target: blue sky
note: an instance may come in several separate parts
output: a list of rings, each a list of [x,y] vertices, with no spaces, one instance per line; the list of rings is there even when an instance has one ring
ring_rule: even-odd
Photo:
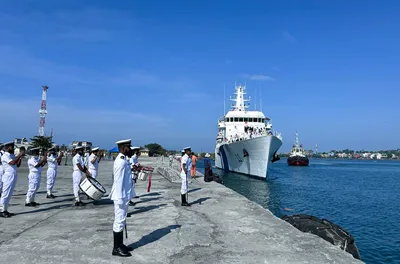
[[[41,85],[48,85],[48,114],[46,118],[46,132],[53,128],[56,143],[68,143],[73,140],[90,140],[101,147],[112,148],[115,140],[131,137],[135,145],[157,142],[172,150],[191,144],[195,151],[213,151],[217,129],[217,119],[223,115],[223,97],[225,84],[228,99],[235,82],[247,82],[247,92],[253,98],[251,109],[255,108],[255,98],[262,99],[263,112],[272,119],[274,128],[283,134],[284,142],[281,151],[288,151],[293,143],[295,130],[299,131],[301,141],[306,148],[314,148],[317,142],[321,150],[350,148],[359,149],[377,149],[400,148],[400,118],[400,76],[398,72],[400,68],[400,3],[396,1],[306,1],[148,1],[0,1],[0,109],[3,115],[0,141],[36,135],[38,129]]]

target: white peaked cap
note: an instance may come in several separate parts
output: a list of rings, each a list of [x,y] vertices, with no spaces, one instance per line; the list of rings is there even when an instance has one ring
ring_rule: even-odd
[[[99,147],[94,147],[96,148],[92,148],[92,152],[93,151],[99,150]]]
[[[210,157],[210,155],[211,154],[207,153],[206,152],[205,157]]]
[[[130,148],[133,150],[138,149],[140,149],[140,147],[134,146]]]
[[[130,144],[131,143],[131,139],[126,139],[124,140],[120,140],[114,143],[117,145],[124,144]]]
[[[188,147],[183,148],[184,151],[192,148],[190,146]]]
[[[76,145],[75,150],[83,149],[85,147],[81,146],[77,146]]]

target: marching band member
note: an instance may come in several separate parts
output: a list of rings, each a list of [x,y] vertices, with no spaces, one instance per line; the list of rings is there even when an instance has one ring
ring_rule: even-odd
[[[75,206],[84,206],[85,204],[80,200],[79,193],[79,187],[81,180],[82,176],[82,172],[86,174],[87,177],[91,177],[90,173],[87,168],[84,164],[82,157],[83,153],[83,148],[82,146],[78,146],[74,149],[76,150],[76,154],[73,158],[73,175],[72,173],[73,181],[73,190],[75,198]]]
[[[187,167],[186,165],[188,161],[189,157],[190,152],[191,154],[191,148],[189,147],[187,147],[182,150],[186,153],[181,157],[181,170],[180,174],[181,180],[181,199],[182,201],[181,206],[190,206],[186,199],[186,195],[188,191],[188,180],[187,176],[190,171]]]
[[[94,179],[95,178],[96,178],[98,174],[98,163],[100,162],[102,155],[98,155],[99,151],[99,147],[96,147],[92,149],[92,152],[88,159],[88,165],[89,171]]]
[[[55,147],[53,147],[48,150],[49,154],[47,158],[48,167],[46,177],[47,175],[47,194],[46,198],[51,198],[53,199],[57,197],[52,194],[52,190],[54,186],[57,173],[58,164],[62,163],[61,162],[62,155],[60,153],[57,157],[56,155],[56,151]]]
[[[28,163],[29,170],[28,181],[29,181],[27,194],[26,195],[26,201],[25,206],[36,206],[40,204],[35,202],[35,197],[36,193],[40,186],[42,167],[46,164],[47,160],[47,156],[46,153],[40,161],[39,156],[39,152],[40,148],[38,147],[36,148],[32,148],[31,151],[32,155],[28,160],[27,165]]]
[[[119,153],[114,162],[113,171],[114,178],[113,179],[113,185],[110,194],[111,199],[114,203],[114,207],[115,217],[113,226],[114,244],[112,254],[117,256],[126,257],[132,256],[130,252],[134,249],[128,247],[123,244],[123,230],[126,224],[126,220],[128,205],[128,203],[132,197],[132,186],[131,169],[127,157],[131,152],[131,139],[127,140],[122,140],[115,142],[119,149]]]
[[[8,206],[15,187],[17,182],[17,169],[21,164],[21,160],[25,152],[25,148],[21,147],[18,155],[16,157],[14,154],[14,142],[9,142],[4,144],[6,152],[2,155],[1,159],[4,170],[3,178],[3,186],[2,195],[0,201],[0,217],[4,217],[7,218],[13,216],[14,214],[8,212]]]
[[[84,164],[86,167],[87,169],[89,166],[89,152],[90,148],[84,148],[84,152],[83,159]]]
[[[139,169],[140,163],[139,165],[138,158],[138,149],[139,151],[140,147],[131,147],[131,154],[130,152],[131,157],[129,158],[129,162],[131,170],[132,184],[132,196],[133,198],[137,197],[136,195],[135,188],[135,184],[138,177]],[[129,201],[129,205],[135,205],[135,203],[131,201]]]
[[[2,155],[5,153],[4,148],[4,144],[0,144],[0,196],[1,198],[2,189],[3,185],[2,178],[4,171],[4,170],[1,160]]]

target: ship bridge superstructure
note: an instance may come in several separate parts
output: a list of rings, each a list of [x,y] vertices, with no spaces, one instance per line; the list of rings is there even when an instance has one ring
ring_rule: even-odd
[[[260,111],[249,111],[248,109],[250,105],[250,98],[245,98],[246,92],[245,93],[246,87],[241,84],[235,87],[235,92],[236,98],[230,100],[235,102],[231,106],[231,110],[227,112],[225,116],[220,118],[218,122],[218,130],[217,143],[230,143],[241,140],[249,139],[261,136],[274,135],[281,138],[279,133],[272,131],[272,125],[271,120]]]

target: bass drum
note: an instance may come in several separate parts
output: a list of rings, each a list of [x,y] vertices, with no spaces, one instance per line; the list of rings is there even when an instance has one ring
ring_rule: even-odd
[[[82,181],[80,185],[80,189],[88,196],[92,199],[95,200],[100,200],[106,192],[106,189],[95,179],[91,177],[87,177],[86,179]]]

